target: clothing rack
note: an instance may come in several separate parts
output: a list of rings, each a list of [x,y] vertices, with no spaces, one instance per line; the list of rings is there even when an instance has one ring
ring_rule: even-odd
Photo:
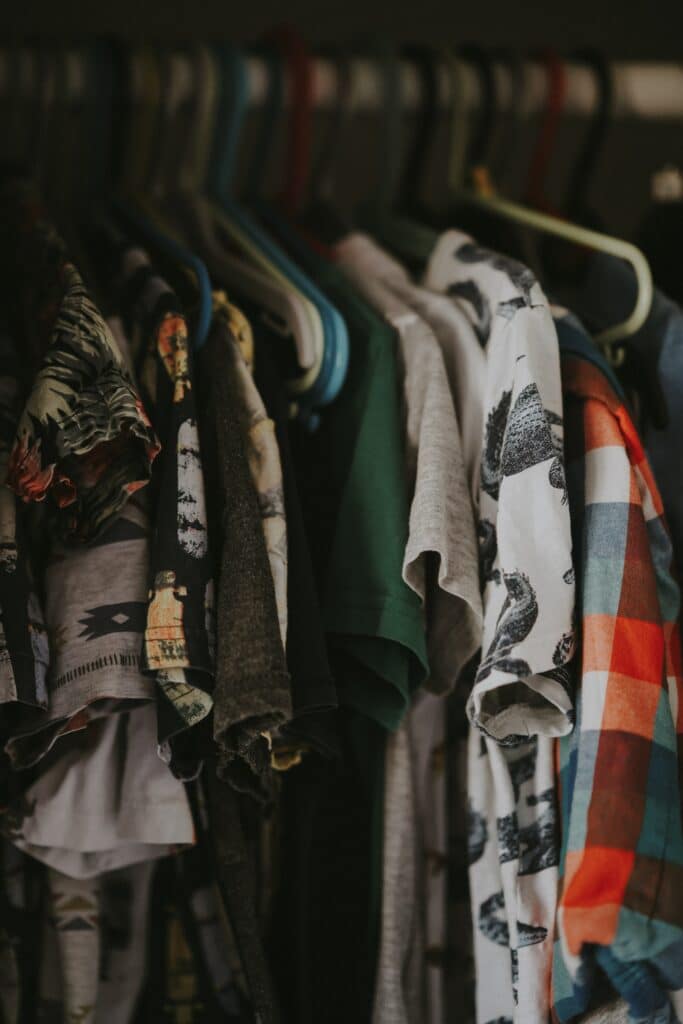
[[[674,119],[683,117],[683,63],[633,62],[615,62],[611,66],[613,89],[613,112],[614,116],[650,119]],[[355,110],[377,110],[383,97],[380,63],[371,59],[356,58],[351,61],[352,102]],[[568,61],[565,66],[567,79],[565,109],[568,114],[586,115],[595,109],[598,99],[598,88],[593,71],[588,66]],[[530,116],[543,110],[547,92],[547,74],[540,63],[529,61],[523,63],[523,84],[516,105],[517,113]],[[317,58],[314,62],[314,95],[316,108],[327,109],[335,102],[337,74],[334,61]],[[403,61],[401,68],[401,87],[404,110],[414,110],[419,107],[421,92],[419,73],[409,61]],[[267,86],[267,67],[261,58],[251,58],[249,62],[250,102],[257,106],[264,102]],[[494,67],[499,109],[507,110],[514,98],[510,69],[502,62],[497,62]],[[463,60],[463,84],[467,109],[477,109],[480,87],[475,67]],[[451,76],[444,60],[440,66],[440,102],[446,109],[450,104]]]

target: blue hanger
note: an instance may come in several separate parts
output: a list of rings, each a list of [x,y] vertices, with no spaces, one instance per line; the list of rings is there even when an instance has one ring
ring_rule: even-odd
[[[196,279],[199,297],[199,308],[192,335],[193,348],[198,351],[205,344],[210,328],[213,307],[211,283],[206,266],[199,258],[159,228],[144,211],[145,205],[142,199],[134,195],[130,198],[116,197],[111,204],[114,212],[149,244],[165,255],[173,262],[192,272]],[[110,110],[102,108],[113,99],[116,92],[132,106],[135,102],[128,93],[125,80],[121,74],[116,88],[112,88],[114,66],[111,48],[100,46],[94,55],[96,73],[98,77],[97,104],[103,117],[109,118]],[[129,109],[128,117],[132,116]]]
[[[339,394],[348,370],[349,346],[348,333],[345,322],[336,309],[312,282],[306,277],[306,281],[316,301],[322,305],[327,338],[333,339],[325,345],[324,365],[311,393],[319,405],[329,404]],[[304,261],[310,258],[310,253],[298,233],[276,207],[255,197],[253,202],[262,219],[273,228],[291,252]],[[271,139],[284,104],[284,63],[279,53],[271,48],[267,57],[268,79],[268,97],[266,101]],[[267,163],[266,137],[262,141],[261,158]]]
[[[345,377],[348,364],[348,334],[342,317],[315,285],[268,235],[248,212],[229,197],[233,180],[238,139],[248,104],[248,83],[246,59],[236,47],[226,47],[219,50],[222,85],[222,99],[218,109],[226,120],[217,119],[212,165],[209,174],[210,187],[218,204],[271,261],[318,309],[322,322],[325,341],[320,371],[313,385],[297,398],[303,413],[309,418],[314,407],[328,404],[336,398]]]

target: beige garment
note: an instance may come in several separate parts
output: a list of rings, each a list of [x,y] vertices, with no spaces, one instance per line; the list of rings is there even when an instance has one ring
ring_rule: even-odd
[[[362,294],[397,330],[402,361],[407,485],[410,501],[409,536],[404,558],[403,577],[425,602],[431,693],[420,693],[399,732],[389,739],[386,751],[382,928],[372,1024],[442,1024],[444,1009],[443,965],[446,940],[446,875],[447,839],[443,746],[445,739],[445,700],[435,695],[451,692],[462,669],[481,646],[482,616],[477,544],[471,496],[459,427],[443,354],[434,333],[413,303],[414,288],[402,267],[365,236],[351,235],[337,247],[338,262]]]
[[[152,703],[125,714],[106,717],[92,723],[88,729],[72,737],[58,759],[38,777],[22,797],[21,812],[14,815],[9,838],[24,852],[65,875],[76,878],[91,878],[103,872],[162,856],[194,843],[194,826],[184,785],[173,776],[156,754],[156,709]]]
[[[268,417],[265,407],[252,376],[254,354],[253,335],[250,325],[240,310],[228,302],[224,293],[214,293],[214,307],[223,310],[227,317],[231,334],[235,341],[237,378],[243,403],[247,429],[247,453],[251,476],[257,494],[275,593],[281,640],[285,648],[287,633],[287,535],[282,470],[274,422]]]

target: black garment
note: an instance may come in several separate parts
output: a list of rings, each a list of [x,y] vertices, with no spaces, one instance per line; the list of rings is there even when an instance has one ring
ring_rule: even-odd
[[[292,459],[289,437],[289,409],[286,395],[263,333],[260,320],[252,324],[256,334],[255,380],[269,416],[274,421],[281,462],[287,526],[288,568],[287,594],[288,618],[286,657],[291,678],[294,719],[279,731],[280,740],[293,746],[305,744],[325,755],[337,753],[338,747],[334,728],[328,713],[337,706],[337,694],[328,660],[322,620]]]
[[[291,692],[279,628],[275,595],[256,491],[250,474],[245,445],[246,424],[241,414],[235,359],[239,356],[227,320],[219,311],[198,360],[200,430],[208,503],[209,532],[216,560],[217,596],[217,641],[214,704],[214,736],[219,748],[219,772],[237,788],[262,797],[267,795],[267,778],[270,766],[270,746],[263,734],[284,724],[291,716]]]
[[[150,583],[144,655],[145,668],[156,676],[158,684],[158,731],[160,743],[170,742],[172,770],[183,779],[195,776],[201,763],[198,736],[184,737],[183,733],[198,725],[210,712],[213,683],[213,627],[214,581],[208,534],[198,430],[191,331],[181,303],[144,251],[103,231],[97,235],[100,259],[108,264],[108,272],[132,348],[143,399],[162,445],[151,480],[153,532],[150,553]]]
[[[259,1024],[278,1024],[281,1018],[260,932],[256,903],[254,870],[248,852],[239,811],[237,794],[217,776],[211,764],[206,773],[206,784],[216,875],[228,917],[234,933],[247,982],[255,1021]]]

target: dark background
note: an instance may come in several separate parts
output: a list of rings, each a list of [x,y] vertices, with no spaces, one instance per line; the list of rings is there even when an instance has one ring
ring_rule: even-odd
[[[530,53],[548,45],[565,54],[586,47],[598,48],[612,58],[683,61],[683,0],[621,0],[470,0],[466,4],[455,0],[291,0],[287,3],[275,0],[53,0],[5,0],[0,18],[0,38],[9,41],[30,33],[57,40],[83,41],[104,32],[130,39],[187,42],[198,39],[248,41],[283,21],[297,26],[313,45],[327,41],[350,42],[384,35],[400,42],[422,42],[453,47],[466,43]],[[591,188],[591,200],[611,232],[631,237],[649,201],[651,174],[668,161],[683,167],[683,117],[678,120],[645,122],[632,119],[613,120]],[[357,116],[352,141],[344,150],[341,180],[350,200],[363,195],[372,179],[377,133],[373,115]],[[547,186],[548,197],[560,205],[568,176],[586,127],[585,121],[564,119]],[[517,199],[522,193],[539,119],[518,125],[504,191]],[[430,188],[436,195],[445,187],[444,158],[447,127],[444,118],[442,147],[435,147]],[[406,140],[415,126],[415,117],[405,117]],[[270,178],[277,183],[278,166],[274,160]]]
[[[314,41],[345,39],[368,33],[389,33],[395,37],[435,43],[475,42],[484,45],[506,45],[523,48],[550,45],[560,48],[595,45],[615,56],[683,60],[683,2],[676,0],[540,0],[470,0],[464,3],[454,0],[290,0],[195,0],[27,0],[4,0],[0,22],[3,32],[26,31],[65,36],[102,32],[181,39],[210,35],[246,40],[283,21],[294,23]]]

